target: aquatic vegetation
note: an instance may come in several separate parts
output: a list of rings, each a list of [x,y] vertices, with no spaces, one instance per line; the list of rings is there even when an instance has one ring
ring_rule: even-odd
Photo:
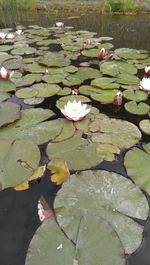
[[[11,29],[6,29],[6,36],[12,34],[15,38],[1,38],[0,53],[1,57],[0,86],[0,180],[2,189],[11,187],[17,192],[30,190],[30,183],[35,182],[38,187],[40,180],[47,179],[47,185],[51,184],[57,189],[62,186],[57,195],[54,204],[54,211],[50,210],[41,197],[37,199],[37,211],[41,225],[32,240],[27,254],[26,265],[42,263],[47,263],[50,258],[53,265],[57,264],[91,264],[94,259],[94,264],[121,265],[127,264],[125,254],[132,254],[140,245],[143,238],[143,226],[136,222],[136,217],[144,222],[147,218],[149,209],[147,200],[141,189],[149,194],[150,182],[148,178],[149,145],[142,145],[143,150],[138,148],[144,134],[150,135],[149,106],[149,78],[145,77],[141,81],[139,77],[143,70],[148,76],[149,70],[149,51],[126,48],[115,48],[110,37],[95,37],[96,33],[82,30],[75,31],[63,24],[45,28],[36,25],[21,29],[13,33]],[[129,178],[117,173],[101,169],[102,162],[110,163],[116,162],[121,158],[124,163]],[[143,163],[143,169],[139,170],[137,164]],[[14,98],[16,103],[7,101]],[[44,160],[40,152],[44,152]],[[73,172],[69,177],[69,170]],[[90,254],[86,255],[89,248]],[[40,254],[44,252],[44,257]]]

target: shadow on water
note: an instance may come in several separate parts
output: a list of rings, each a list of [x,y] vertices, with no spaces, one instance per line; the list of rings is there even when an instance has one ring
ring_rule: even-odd
[[[0,265],[23,265],[25,261],[25,256],[31,239],[40,224],[37,214],[37,203],[41,195],[45,197],[51,208],[53,207],[53,201],[58,189],[54,184],[48,182],[47,172],[43,179],[37,183],[35,182],[29,190],[25,191],[17,192],[12,189],[7,189],[0,192]],[[113,43],[115,47],[127,47],[139,49],[145,49],[150,50],[150,16],[148,15],[127,16],[115,15],[104,15],[92,14],[84,15],[79,18],[68,19],[69,15],[73,16],[73,13],[69,14],[65,17],[61,14],[60,18],[54,14],[47,13],[42,15],[42,20],[41,17],[41,13],[36,12],[23,12],[11,13],[9,9],[8,13],[0,17],[0,28],[11,27],[15,28],[19,24],[26,26],[32,24],[36,24],[43,27],[48,27],[53,26],[54,22],[61,19],[66,25],[73,26],[75,30],[87,30],[97,32],[99,36],[109,36],[114,38]],[[150,222],[148,218],[144,231],[144,239],[140,248],[134,253],[127,258],[127,265],[150,265],[150,257],[149,253],[150,245]],[[127,177],[126,171],[123,164],[124,153],[117,157],[117,161],[109,162],[104,161],[94,169],[102,169],[116,172],[126,177]],[[112,117],[116,117],[134,122],[135,124],[139,123],[138,117],[133,115],[127,118],[124,109],[114,110],[114,107],[110,104],[111,106],[99,105],[100,110]],[[38,107],[55,109],[55,100],[52,102],[46,99],[44,103]],[[47,157],[45,153],[45,148],[44,144],[41,148],[42,159],[41,164],[47,162]],[[150,138],[143,134],[143,142],[149,142]],[[28,108],[20,99],[19,103],[23,109]],[[11,101],[16,102],[15,96],[12,96]],[[149,196],[147,196],[148,201],[150,202]],[[58,111],[56,115],[61,115]],[[42,264],[45,265],[54,265],[52,264]],[[99,104],[95,103],[95,107]]]

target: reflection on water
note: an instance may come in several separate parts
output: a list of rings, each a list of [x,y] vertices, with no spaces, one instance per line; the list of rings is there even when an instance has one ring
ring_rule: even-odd
[[[39,12],[35,11],[28,11],[21,12],[18,10],[13,10],[13,12],[8,9],[0,15],[0,27],[2,28],[11,27],[15,27],[16,25],[21,24],[24,26],[35,24],[45,27],[49,27],[53,25],[56,21],[61,20],[65,23],[66,26],[73,26],[77,30],[87,30],[97,32],[99,36],[110,36],[114,38],[113,42],[116,48],[119,47],[126,47],[140,49],[145,49],[150,50],[150,15],[146,14],[138,15],[134,16],[112,15],[108,15],[92,14],[84,15],[79,18],[73,18],[73,14],[68,12],[64,17],[62,13],[59,18],[58,14],[52,14],[48,11],[44,13]],[[72,19],[68,19],[72,17]]]

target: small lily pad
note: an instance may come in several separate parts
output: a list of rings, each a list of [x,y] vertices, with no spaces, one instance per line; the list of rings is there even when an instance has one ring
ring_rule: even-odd
[[[4,92],[15,91],[16,89],[15,84],[11,81],[7,79],[0,79],[0,92]]]
[[[147,106],[147,104],[142,102],[138,103],[134,101],[130,101],[126,103],[125,104],[125,109],[130,113],[137,115],[144,115],[148,113],[150,108],[148,104]]]
[[[124,97],[128,100],[132,100],[138,102],[147,100],[148,96],[148,94],[146,92],[138,90],[127,90],[123,91],[123,97]]]
[[[150,120],[149,119],[145,119],[141,121],[140,121],[139,125],[141,130],[145,133],[145,134],[150,135]]]

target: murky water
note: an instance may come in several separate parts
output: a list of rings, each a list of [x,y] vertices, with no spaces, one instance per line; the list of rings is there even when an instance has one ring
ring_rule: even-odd
[[[23,265],[25,261],[25,257],[29,242],[34,233],[39,225],[37,214],[37,201],[41,194],[43,194],[51,206],[56,192],[56,187],[53,185],[47,185],[47,176],[37,185],[34,185],[31,189],[23,192],[16,192],[9,189],[5,190],[0,193],[0,264],[5,265]],[[150,50],[150,15],[126,16],[112,15],[100,16],[102,15],[92,14],[84,15],[79,18],[67,19],[74,14],[69,14],[65,18],[62,13],[60,18],[54,14],[52,16],[48,13],[44,14],[34,13],[31,14],[26,12],[22,13],[5,14],[0,17],[0,28],[10,27],[14,28],[17,24],[21,24],[24,26],[35,24],[45,27],[51,27],[56,21],[60,20],[64,22],[66,26],[73,26],[75,30],[87,30],[97,32],[99,36],[109,36],[114,38],[113,43],[116,48],[121,47],[125,47]],[[140,248],[133,254],[127,257],[127,265],[150,265],[150,256],[149,252],[150,244],[150,224],[149,220],[146,224],[144,232],[144,239]],[[121,156],[117,161],[110,163],[103,162],[100,167],[103,169],[111,170],[126,175],[125,169],[124,169]],[[104,113],[112,111],[107,107],[104,111]],[[44,159],[44,148],[41,147],[41,152]],[[145,136],[144,141],[149,143],[149,138]],[[54,265],[52,264],[42,264],[45,265]],[[123,112],[119,114],[123,116]]]

